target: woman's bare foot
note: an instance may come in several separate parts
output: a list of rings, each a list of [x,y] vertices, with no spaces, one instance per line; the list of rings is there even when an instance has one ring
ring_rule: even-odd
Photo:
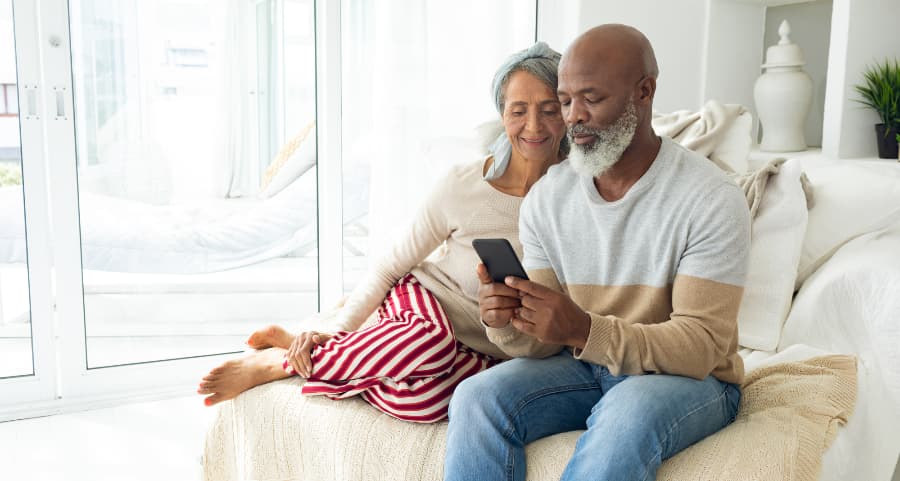
[[[276,380],[289,377],[282,367],[285,350],[280,348],[270,348],[264,350],[253,352],[239,359],[230,360],[213,369],[204,377],[199,386],[198,394],[211,394],[203,401],[208,407],[220,402],[231,399],[243,392],[256,386]]]
[[[294,339],[293,335],[281,327],[276,325],[271,325],[252,333],[246,342],[247,345],[255,349],[263,349],[272,347],[276,347],[284,349],[288,349]]]

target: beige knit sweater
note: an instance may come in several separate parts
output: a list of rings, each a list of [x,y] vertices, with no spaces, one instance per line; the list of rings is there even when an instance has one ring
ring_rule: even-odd
[[[436,297],[453,325],[457,340],[476,350],[504,360],[513,356],[546,355],[547,347],[524,334],[495,343],[488,339],[486,327],[481,323],[477,295],[479,283],[475,270],[479,260],[471,244],[475,238],[507,238],[521,257],[522,251],[518,236],[519,208],[523,199],[503,193],[482,179],[486,159],[455,166],[431,193],[413,221],[402,234],[387,254],[380,257],[350,295],[342,309],[336,314],[333,330],[356,330],[379,307],[392,287],[401,277],[410,272]]]

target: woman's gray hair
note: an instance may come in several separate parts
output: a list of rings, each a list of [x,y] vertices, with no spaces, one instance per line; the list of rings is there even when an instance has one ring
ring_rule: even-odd
[[[492,84],[494,102],[498,112],[502,115],[505,103],[505,89],[512,74],[517,71],[525,71],[533,75],[549,87],[552,91],[556,92],[558,81],[558,66],[561,54],[552,49],[544,42],[537,42],[533,46],[512,55],[502,64],[495,74]]]
[[[495,74],[492,84],[493,96],[498,113],[502,117],[505,106],[505,90],[512,74],[517,71],[525,71],[531,74],[544,83],[555,93],[557,89],[558,79],[558,66],[561,54],[552,49],[544,42],[537,42],[533,46],[512,55],[502,64]],[[502,129],[488,149],[494,157],[492,164],[484,176],[485,180],[492,180],[500,177],[506,169],[510,159],[512,147],[505,132]],[[567,136],[563,136],[560,145],[559,152],[562,157],[569,153],[569,145]]]

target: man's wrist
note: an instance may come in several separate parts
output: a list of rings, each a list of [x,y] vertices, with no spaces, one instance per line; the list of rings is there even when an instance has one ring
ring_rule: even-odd
[[[583,351],[589,338],[592,321],[590,314],[583,310],[583,316],[576,324],[576,328],[572,338],[568,345]]]

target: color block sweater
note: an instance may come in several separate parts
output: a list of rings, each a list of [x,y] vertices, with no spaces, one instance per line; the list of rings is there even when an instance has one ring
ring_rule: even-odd
[[[474,238],[507,238],[521,258],[522,251],[518,236],[519,209],[523,198],[506,194],[494,188],[482,178],[486,159],[453,167],[444,180],[435,187],[411,224],[405,228],[387,254],[379,258],[351,294],[337,316],[335,330],[356,330],[379,307],[394,284],[408,273],[412,273],[422,285],[434,294],[452,324],[456,338],[464,344],[480,352],[502,359],[519,356],[545,356],[558,351],[559,347],[545,345],[526,335],[489,339],[487,331],[493,331],[481,323],[477,295],[479,283],[475,269],[480,261],[471,244]]]
[[[737,352],[737,317],[748,262],[750,219],[746,201],[740,189],[709,161],[664,137],[657,157],[645,174],[619,200],[608,202],[599,195],[592,178],[578,175],[566,161],[551,168],[526,197],[521,209],[520,236],[524,251],[523,264],[532,280],[567,293],[591,318],[590,332],[584,349],[572,350],[579,359],[608,367],[613,374],[667,373],[701,379],[711,374],[721,381],[739,383],[743,380],[743,363]]]

